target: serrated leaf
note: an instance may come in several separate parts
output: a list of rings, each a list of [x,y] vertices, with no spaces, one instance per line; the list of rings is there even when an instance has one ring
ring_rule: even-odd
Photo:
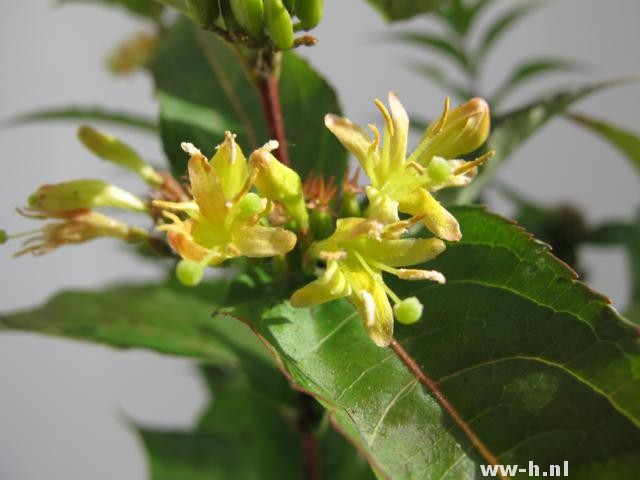
[[[163,7],[154,0],[57,0],[59,4],[80,3],[89,3],[104,4],[106,5],[120,7],[133,14],[144,17],[155,19],[161,14]]]
[[[409,282],[394,286],[401,297],[416,294],[426,307],[423,320],[411,327],[397,327],[396,340],[403,346],[418,372],[432,380],[430,387],[390,349],[380,349],[371,342],[353,308],[345,301],[336,301],[311,310],[293,308],[287,303],[268,308],[261,317],[251,316],[246,320],[271,346],[297,384],[313,394],[343,421],[348,418],[368,454],[388,478],[455,479],[479,477],[479,465],[488,463],[487,452],[504,464],[527,465],[530,460],[542,468],[568,460],[572,477],[583,479],[631,478],[640,465],[640,361],[639,329],[621,319],[606,299],[577,281],[573,273],[551,255],[546,247],[508,221],[477,208],[461,207],[451,209],[462,226],[463,241],[449,244],[447,251],[428,265],[445,273],[446,285],[419,285]],[[437,390],[462,419],[458,423],[432,394]]]
[[[20,114],[3,122],[7,126],[14,126],[47,121],[97,122],[135,128],[148,132],[157,133],[157,124],[155,120],[138,114],[127,112],[120,112],[98,107],[65,107],[40,110]]]
[[[160,127],[164,148],[176,173],[183,174],[187,158],[179,145],[187,140],[209,155],[222,140],[226,129],[238,134],[238,141],[246,154],[268,141],[260,99],[255,89],[229,45],[214,35],[202,31],[184,18],[171,28],[159,48],[153,70],[160,103]],[[347,153],[323,124],[323,115],[330,112],[341,113],[334,91],[305,61],[292,52],[284,52],[280,83],[280,95],[292,166],[304,177],[311,170],[340,178],[347,164]]]
[[[631,165],[640,171],[640,135],[615,125],[580,114],[568,113],[566,117],[589,129],[592,132],[597,134],[621,152],[631,163]]]
[[[441,5],[445,4],[448,0],[368,0],[366,1],[379,11],[386,20],[391,21],[406,20],[418,15],[435,11]]]
[[[538,59],[528,60],[515,67],[509,76],[496,91],[490,102],[493,106],[501,102],[516,89],[527,82],[548,74],[581,70],[582,66],[577,63],[572,61],[560,59],[548,59]]]
[[[447,38],[436,34],[416,32],[399,32],[392,37],[395,39],[418,46],[427,48],[448,58],[453,60],[466,71],[470,68],[470,61],[463,50],[457,47],[454,42]]]
[[[627,80],[610,80],[544,97],[516,110],[507,113],[493,119],[492,130],[483,151],[495,150],[495,156],[484,166],[476,179],[468,186],[452,192],[452,203],[464,204],[473,202],[488,183],[503,162],[511,155],[528,139],[545,125],[550,119],[563,112],[577,101],[602,90],[625,83]]]
[[[500,38],[505,34],[519,21],[534,9],[539,6],[531,4],[523,4],[508,10],[501,15],[490,24],[479,42],[477,57],[483,59]]]

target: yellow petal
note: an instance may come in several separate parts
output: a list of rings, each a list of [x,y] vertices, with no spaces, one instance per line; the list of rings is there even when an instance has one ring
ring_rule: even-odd
[[[370,338],[380,347],[385,347],[389,345],[393,336],[393,312],[389,300],[381,283],[382,279],[378,281],[373,280],[369,283],[367,289],[359,289],[350,296],[350,300],[354,305],[360,314],[364,325]]]
[[[367,174],[371,174],[372,168],[369,149],[373,142],[364,129],[345,118],[332,114],[325,115],[325,125],[338,139],[346,149],[347,149],[356,157]]]
[[[400,199],[400,211],[413,215],[424,215],[424,224],[430,231],[440,238],[451,241],[459,241],[462,237],[459,225],[456,219],[425,189],[417,189]]]
[[[203,155],[195,149],[191,149],[189,144],[183,144],[183,149],[188,150],[191,156],[188,163],[188,167],[192,193],[195,200],[199,207],[200,211],[205,217],[214,222],[223,222],[226,213],[225,200],[221,182],[216,172]]]
[[[319,278],[296,291],[291,298],[291,304],[296,307],[310,307],[331,301],[351,294],[351,288],[347,282],[345,277],[339,268],[337,262],[334,261],[329,263],[323,275]]]
[[[421,264],[434,258],[446,249],[446,245],[441,239],[437,238],[419,239],[413,238],[391,240],[385,239],[381,241],[368,240],[361,250],[363,254],[381,264],[392,267],[400,267]]]
[[[405,160],[406,156],[409,122],[409,118],[406,111],[396,96],[394,92],[390,92],[388,98],[394,130],[391,140],[390,157],[390,165],[392,170],[401,167]]]
[[[210,162],[217,172],[226,199],[229,200],[236,196],[243,188],[248,177],[247,161],[240,147],[235,141],[235,136],[227,131],[225,134],[225,141],[218,146],[215,154]]]
[[[200,245],[194,241],[190,233],[191,225],[190,220],[183,223],[184,228],[180,229],[173,229],[168,231],[167,238],[170,245],[182,258],[200,262],[210,257],[208,265],[216,265],[227,259],[223,254],[213,254],[213,250],[208,249]]]
[[[257,258],[266,257],[271,257],[285,254],[293,249],[296,243],[297,239],[295,234],[285,229],[272,227],[257,226],[243,228],[233,232],[233,243],[244,256]]]

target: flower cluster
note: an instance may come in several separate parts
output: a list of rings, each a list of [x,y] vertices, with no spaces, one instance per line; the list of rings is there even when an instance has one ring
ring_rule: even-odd
[[[308,252],[311,257],[327,264],[319,279],[295,292],[291,299],[293,306],[308,307],[346,296],[357,309],[372,340],[379,346],[387,346],[392,339],[394,313],[397,320],[404,323],[414,323],[422,315],[422,306],[416,297],[401,299],[384,283],[383,272],[408,280],[430,280],[442,283],[446,280],[440,272],[399,268],[423,263],[445,250],[444,240],[457,241],[462,237],[458,221],[431,194],[442,188],[467,185],[477,175],[477,167],[490,158],[490,154],[471,161],[459,160],[457,156],[473,152],[484,143],[489,131],[489,108],[482,99],[474,99],[450,112],[448,99],[442,116],[430,125],[416,149],[407,157],[409,122],[407,113],[394,94],[389,93],[390,112],[379,99],[375,102],[386,122],[383,134],[373,125],[369,125],[374,137],[369,136],[364,129],[348,120],[331,114],[326,116],[325,124],[357,159],[372,183],[365,188],[368,204],[364,217],[339,218],[335,232],[331,236],[312,245]],[[409,227],[421,221],[435,237],[425,239],[406,237]],[[400,213],[410,216],[401,221]],[[392,309],[389,298],[395,304]]]

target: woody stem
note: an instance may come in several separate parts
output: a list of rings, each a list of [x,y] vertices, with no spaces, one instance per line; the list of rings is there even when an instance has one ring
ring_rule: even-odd
[[[287,141],[284,121],[280,99],[278,80],[278,74],[281,58],[281,54],[269,48],[263,50],[261,55],[258,56],[255,68],[256,85],[263,109],[269,137],[275,140],[279,143],[279,147],[274,153],[277,158],[285,165],[289,165],[289,160],[287,148]]]

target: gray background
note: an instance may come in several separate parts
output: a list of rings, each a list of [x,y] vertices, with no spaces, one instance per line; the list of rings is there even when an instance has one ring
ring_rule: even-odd
[[[203,387],[188,361],[138,351],[118,352],[107,348],[25,334],[12,333],[0,335],[0,480],[144,479],[147,469],[142,448],[124,420],[175,427],[189,426],[206,401]],[[142,76],[114,80],[103,71],[103,58],[116,41],[137,29],[137,23],[117,11],[82,4],[55,9],[53,0],[3,0],[0,22],[0,118],[39,107],[73,104],[97,104],[154,114],[155,107],[149,82]],[[394,88],[410,111],[430,118],[440,110],[444,93],[404,69],[403,63],[410,58],[431,58],[405,46],[381,44],[379,37],[384,28],[380,18],[361,1],[327,1],[326,20],[316,32],[320,45],[303,53],[335,84],[349,117],[358,122],[379,122],[371,101]],[[527,19],[492,56],[486,82],[494,86],[518,58],[538,54],[563,55],[588,62],[593,68],[588,75],[566,75],[536,84],[536,88],[639,73],[640,3],[636,0],[556,0]],[[638,175],[605,144],[559,119],[524,146],[499,175],[526,196],[546,202],[571,201],[587,209],[589,219],[630,218],[639,204]],[[33,228],[33,224],[13,212],[39,184],[80,177],[107,178],[127,188],[143,191],[141,184],[85,153],[75,138],[75,126],[66,124],[46,124],[0,131],[3,172],[0,194],[0,226],[12,232]],[[127,255],[119,244],[105,240],[74,248],[62,249],[46,257],[12,259],[11,254],[18,247],[14,242],[0,248],[0,310],[7,311],[40,303],[61,288],[103,286],[119,280],[136,281],[150,279],[159,273],[153,266]],[[585,252],[592,274],[591,284],[623,307],[628,293],[626,260],[619,250],[589,250]],[[626,86],[604,93],[582,103],[578,109],[638,130],[639,86]],[[160,162],[162,158],[158,141],[128,132],[119,132],[150,158]],[[509,214],[508,207],[492,197],[495,209]],[[502,0],[502,8],[514,2]]]

